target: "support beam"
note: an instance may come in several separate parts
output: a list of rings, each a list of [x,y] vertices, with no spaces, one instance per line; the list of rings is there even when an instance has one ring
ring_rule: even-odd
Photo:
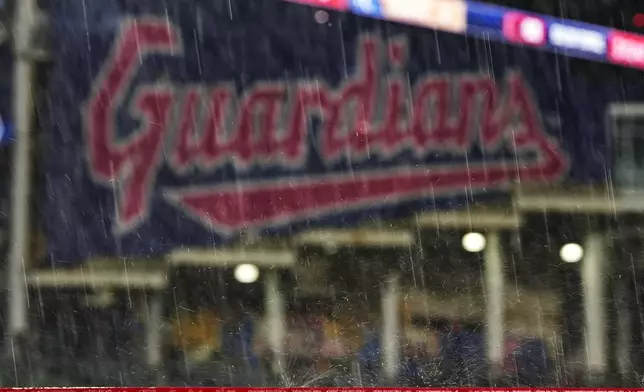
[[[272,358],[271,364],[274,375],[282,379],[285,371],[284,354],[284,340],[286,335],[285,302],[280,288],[279,279],[276,271],[269,271],[265,278],[265,303],[266,317],[268,332],[268,343]]]
[[[395,385],[398,375],[400,363],[400,349],[401,351],[400,336],[401,332],[400,307],[401,303],[400,298],[399,274],[391,274],[384,279],[382,290],[382,317],[383,323],[381,340],[383,369],[383,376],[388,385]]]
[[[161,373],[161,367],[163,359],[163,338],[162,334],[163,328],[163,295],[159,290],[148,294],[144,293],[146,304],[146,322],[145,326],[146,334],[145,344],[146,356],[146,361],[150,372],[153,376],[151,381],[156,381],[157,386],[162,380]]]
[[[490,367],[490,375],[492,380],[498,380],[502,375],[504,356],[504,285],[504,269],[503,253],[499,232],[490,232],[487,236],[487,243],[483,254],[484,260],[485,291],[486,307],[486,351],[488,363]]]
[[[587,235],[585,243],[585,256],[582,261],[581,272],[584,299],[585,319],[585,337],[587,368],[592,381],[601,381],[605,375],[608,363],[607,359],[605,318],[606,314],[606,305],[605,301],[606,289],[606,270],[608,242],[606,236],[601,233],[594,232]]]
[[[38,10],[36,0],[21,0],[16,2],[14,42],[15,58],[13,74],[13,119],[15,126],[15,139],[12,166],[11,201],[11,214],[10,218],[11,240],[7,277],[8,281],[8,333],[11,340],[27,332],[28,327],[27,306],[28,298],[26,280],[26,264],[29,260],[32,180],[33,161],[32,156],[32,134],[34,126],[34,99],[35,65],[30,53],[33,33],[36,26]]]
[[[623,382],[627,382],[631,380],[634,369],[632,358],[633,339],[632,318],[632,313],[633,308],[630,303],[636,301],[633,297],[633,292],[629,289],[633,281],[632,271],[625,271],[617,277],[614,276],[614,284],[615,311],[617,320],[616,327],[616,336],[617,334],[616,344],[613,351],[615,354],[620,375]]]

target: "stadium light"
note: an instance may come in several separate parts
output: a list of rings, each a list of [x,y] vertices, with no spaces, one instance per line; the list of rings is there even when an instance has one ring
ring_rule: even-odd
[[[484,235],[480,233],[475,232],[471,232],[464,235],[462,239],[462,245],[465,250],[472,253],[480,252],[485,248],[486,244],[486,239]]]
[[[248,284],[253,283],[258,280],[259,274],[259,270],[257,266],[253,264],[240,264],[235,268],[234,273],[235,279],[239,282]]]
[[[577,263],[582,259],[584,255],[584,251],[582,246],[576,243],[568,243],[563,246],[560,250],[560,257],[564,262],[569,263]]]

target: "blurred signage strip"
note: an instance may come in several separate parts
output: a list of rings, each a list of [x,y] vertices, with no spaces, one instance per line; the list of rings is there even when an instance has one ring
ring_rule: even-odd
[[[589,53],[593,53],[602,56],[606,54],[607,41],[606,36],[603,32],[557,23],[554,23],[549,26],[548,31],[549,40],[554,47],[570,50],[577,50]]]
[[[615,31],[608,28],[589,24],[531,13],[481,3],[469,2],[468,7],[468,34],[480,37],[485,36],[505,42],[529,46],[534,48],[595,61],[607,61],[621,65],[634,66],[623,61],[615,61],[611,59],[609,40]]]
[[[544,21],[537,17],[530,16],[517,12],[509,12],[503,16],[502,25],[502,33],[506,40],[515,43],[539,47],[546,45],[548,41],[548,30]]]
[[[644,69],[644,35],[639,35],[595,25],[512,9],[505,7],[475,2],[467,2],[460,0],[284,0],[290,2],[339,11],[346,11],[359,15],[427,28],[440,30],[521,45],[593,61],[602,61],[633,68]]]
[[[609,34],[608,41],[608,60],[613,63],[636,68],[644,69],[644,36],[635,34],[627,33],[622,31],[614,30]]]
[[[293,3],[312,6],[321,8],[325,8],[338,11],[346,11],[348,7],[349,0],[287,0]]]

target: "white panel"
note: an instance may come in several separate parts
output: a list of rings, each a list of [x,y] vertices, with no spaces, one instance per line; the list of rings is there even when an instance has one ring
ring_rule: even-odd
[[[188,249],[173,251],[168,257],[169,263],[174,266],[213,267],[233,267],[236,265],[248,263],[257,265],[261,267],[271,267],[288,268],[294,265],[296,261],[296,256],[294,251],[288,250],[263,249],[215,250],[205,250],[201,249],[193,250]]]
[[[644,191],[629,191],[616,194],[609,190],[592,193],[589,192],[583,193],[568,192],[564,193],[555,191],[551,192],[530,192],[515,194],[514,201],[517,210],[524,212],[542,212],[547,211],[565,213],[593,213],[604,214],[633,213],[644,212]]]
[[[65,269],[54,270],[34,271],[27,276],[27,283],[36,287],[58,287],[81,288],[94,288],[98,287],[102,288],[119,287],[162,289],[167,286],[167,281],[165,272],[142,271],[129,271],[125,270],[111,271],[106,270],[88,271],[81,269],[69,270]]]
[[[415,236],[410,232],[406,230],[389,230],[367,229],[344,229],[330,230],[316,230],[303,233],[296,236],[294,242],[299,245],[336,246],[358,247],[363,246],[396,247],[401,247],[406,248],[415,243]]]
[[[469,211],[465,210],[451,211],[437,211],[433,213],[425,213],[417,215],[417,224],[422,227],[438,227],[468,229],[499,229],[506,228],[510,229],[520,227],[522,222],[521,217],[513,212],[511,206],[508,212],[502,211],[483,211],[477,210]]]
[[[608,113],[611,117],[644,117],[644,103],[630,103],[626,104],[620,103],[614,103],[609,106]]]

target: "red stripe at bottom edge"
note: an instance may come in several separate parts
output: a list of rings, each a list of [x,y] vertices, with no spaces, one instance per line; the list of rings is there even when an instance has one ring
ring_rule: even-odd
[[[307,392],[341,392],[345,391],[358,392],[413,392],[417,391],[440,392],[490,392],[494,391],[505,392],[580,392],[603,391],[619,392],[624,391],[640,391],[644,392],[644,388],[342,388],[320,387],[258,388],[216,387],[39,387],[35,388],[0,388],[0,392],[22,391],[37,392],[64,392],[68,391],[81,392],[177,392],[181,391],[196,392]]]

